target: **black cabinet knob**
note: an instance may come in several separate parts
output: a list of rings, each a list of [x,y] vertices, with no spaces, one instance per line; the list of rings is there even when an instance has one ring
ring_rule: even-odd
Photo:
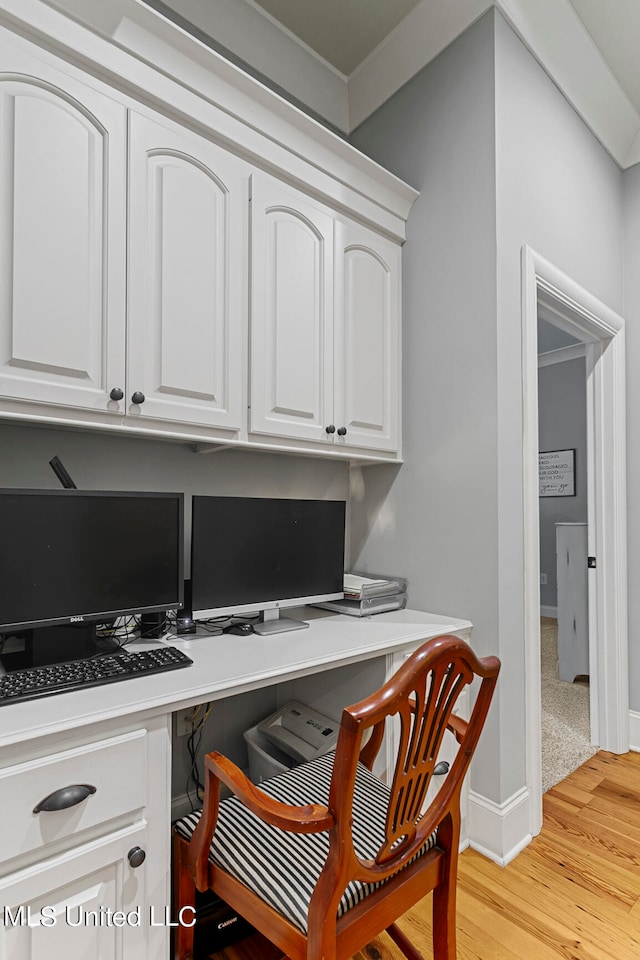
[[[124,395],[122,389],[114,387],[110,393],[110,399],[114,401],[118,401],[122,399]]]
[[[143,863],[146,857],[145,851],[140,846],[136,846],[129,850],[127,855],[129,863],[132,868],[137,868]]]
[[[145,402],[145,397],[144,393],[140,391],[137,391],[132,394],[131,400],[133,404],[140,405]]]
[[[336,428],[335,425],[331,424],[325,427],[325,429],[327,434],[332,434],[336,432]]]
[[[337,433],[339,436],[345,436],[347,433],[347,428],[344,426],[342,426],[338,428]]]

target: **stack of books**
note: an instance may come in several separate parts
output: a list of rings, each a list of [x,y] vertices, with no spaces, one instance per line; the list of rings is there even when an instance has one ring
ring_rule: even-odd
[[[341,613],[360,617],[403,608],[406,606],[406,598],[407,580],[403,578],[382,576],[352,572],[344,574],[344,599],[317,603],[315,606]]]

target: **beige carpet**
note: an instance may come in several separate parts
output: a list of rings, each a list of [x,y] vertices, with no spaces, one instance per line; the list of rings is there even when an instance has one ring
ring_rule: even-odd
[[[590,744],[589,718],[589,683],[566,683],[558,679],[557,620],[541,616],[542,731],[542,788],[544,793],[596,753],[597,748]]]

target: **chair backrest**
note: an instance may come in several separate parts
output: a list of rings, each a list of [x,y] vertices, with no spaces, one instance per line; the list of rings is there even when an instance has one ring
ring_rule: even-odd
[[[440,636],[423,644],[375,694],[343,710],[328,807],[336,812],[337,826],[331,846],[332,874],[369,883],[380,881],[401,869],[419,852],[436,828],[450,815],[459,822],[460,790],[487,714],[500,666],[495,656],[479,660],[466,642],[452,636]],[[351,822],[354,781],[358,761],[371,769],[382,742],[386,723],[393,717],[399,717],[398,749],[390,789],[385,832],[375,859],[364,861],[358,858],[353,847]],[[454,761],[427,809],[423,809],[445,733],[449,728],[459,744]],[[468,722],[453,714],[459,695],[478,676],[481,681]],[[371,734],[365,743],[367,730]]]

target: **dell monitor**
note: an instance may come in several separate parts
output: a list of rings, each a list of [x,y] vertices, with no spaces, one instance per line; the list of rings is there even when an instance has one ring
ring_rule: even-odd
[[[74,626],[110,622],[120,616],[172,610],[182,606],[184,581],[183,559],[184,543],[183,494],[172,493],[106,492],[74,490],[26,490],[0,489],[0,640],[5,646],[0,658],[8,670],[16,635],[30,636],[34,664],[78,657],[76,640],[83,633]],[[91,652],[83,648],[81,656]]]
[[[344,546],[345,542],[345,501],[201,496],[194,496],[192,506],[191,571],[192,605],[195,617],[203,618],[260,612],[262,620],[253,627],[258,634],[274,633],[309,626],[300,620],[279,617],[282,608],[343,597]]]

